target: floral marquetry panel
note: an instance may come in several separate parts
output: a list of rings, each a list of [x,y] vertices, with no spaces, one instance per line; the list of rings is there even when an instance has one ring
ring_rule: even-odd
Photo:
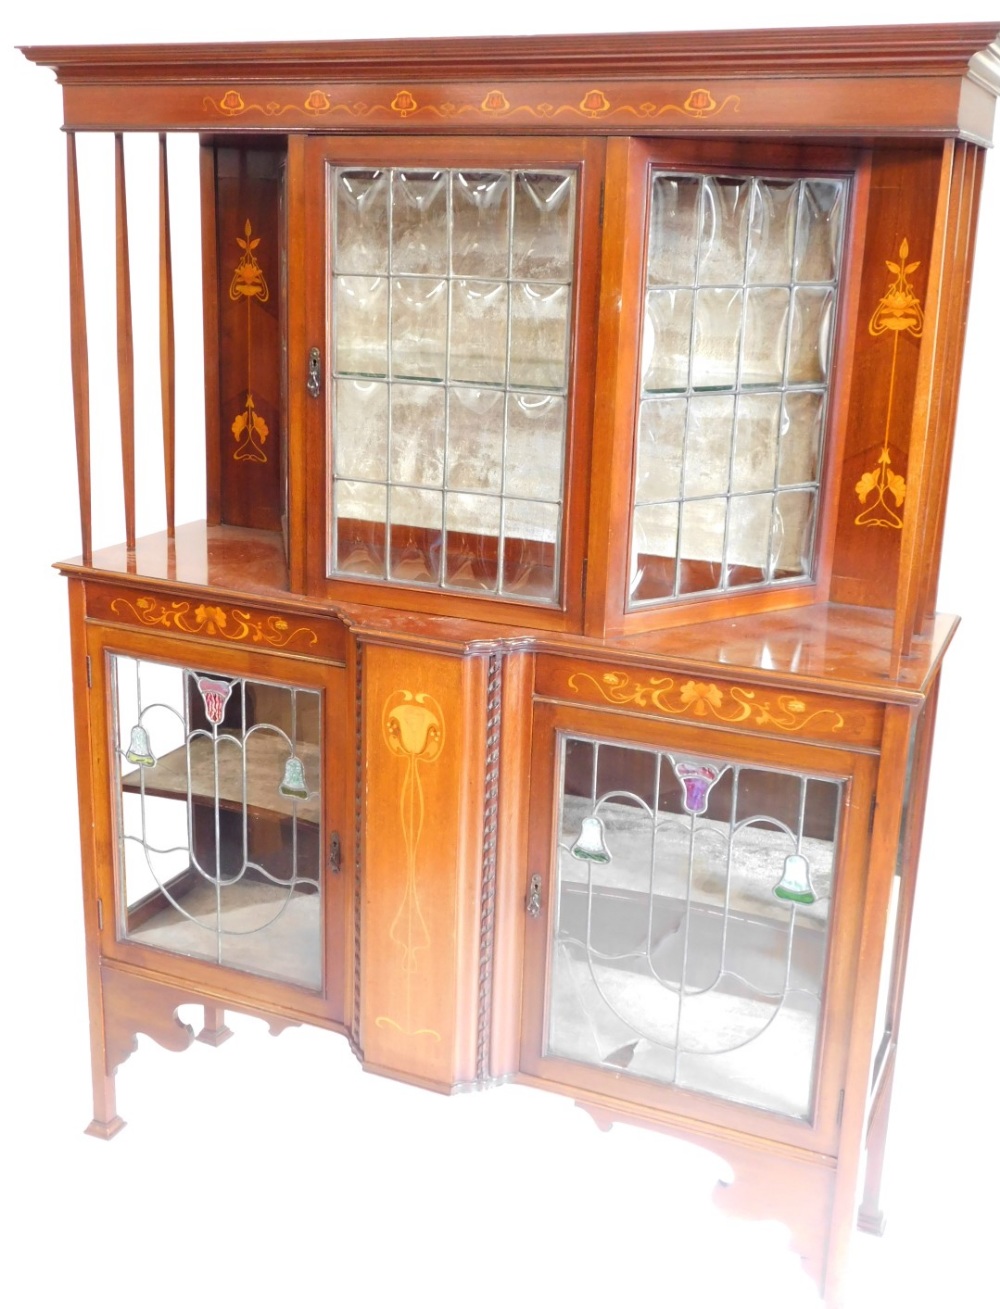
[[[118,587],[90,586],[87,592],[88,617],[106,624],[141,628],[158,634],[189,636],[234,646],[320,657],[328,662],[343,663],[346,657],[346,640],[343,626],[337,621],[312,613],[308,615],[234,603],[202,594],[196,597],[128,590]]]
[[[807,691],[749,683],[737,683],[708,674],[621,667],[542,657],[537,661],[536,694],[548,699],[570,701],[637,714],[716,727],[734,728],[762,735],[854,748],[876,748],[882,732],[882,709],[878,705]]]
[[[373,645],[365,648],[364,702],[365,808],[361,1042],[366,1064],[440,1087],[475,1081],[481,936],[480,903],[483,807],[483,743],[486,727],[486,671],[484,661],[401,651]]]

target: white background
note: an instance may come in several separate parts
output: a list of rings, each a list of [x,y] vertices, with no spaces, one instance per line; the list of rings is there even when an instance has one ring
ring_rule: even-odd
[[[248,1019],[218,1052],[199,1045],[179,1057],[147,1041],[118,1074],[119,1106],[130,1127],[110,1145],[83,1136],[90,1096],[64,586],[48,564],[78,551],[66,288],[65,163],[60,94],[49,71],[28,66],[12,44],[363,37],[748,26],[748,6],[723,2],[704,15],[643,0],[620,7],[513,0],[494,8],[436,1],[347,6],[170,3],[157,18],[116,0],[99,9],[55,1],[0,18],[5,151],[0,210],[0,434],[3,548],[4,718],[3,1029],[0,1296],[13,1307],[65,1304],[235,1306],[462,1304],[760,1306],[797,1309],[817,1303],[778,1226],[723,1220],[710,1199],[718,1169],[710,1158],[656,1135],[622,1127],[601,1135],[572,1103],[517,1087],[449,1100],[361,1074],[342,1039],[304,1028],[273,1038]],[[995,1303],[995,940],[998,864],[993,786],[998,691],[993,662],[998,425],[1000,159],[987,165],[939,605],[965,618],[946,666],[884,1192],[890,1227],[881,1241],[858,1235],[852,1250],[850,1308]],[[1000,21],[1000,4],[968,1],[933,7],[911,3],[905,21]],[[900,22],[897,4],[850,0],[836,8],[837,23]],[[761,27],[832,21],[834,14],[781,1],[761,10]],[[115,400],[94,413],[94,443],[117,443]],[[113,509],[102,510],[98,542],[121,539]],[[92,334],[92,347],[110,353],[113,343]],[[185,485],[201,489],[190,463]]]

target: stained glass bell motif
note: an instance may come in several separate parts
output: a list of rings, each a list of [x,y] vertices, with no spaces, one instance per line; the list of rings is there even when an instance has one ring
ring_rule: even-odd
[[[611,862],[611,855],[607,848],[604,837],[604,827],[601,819],[592,815],[582,819],[580,834],[571,849],[571,854],[578,859],[595,863],[606,864]]]
[[[130,744],[125,756],[127,761],[132,764],[154,767],[157,761],[152,752],[147,731],[142,725],[137,724],[131,727],[130,738]]]
[[[773,888],[773,894],[780,899],[803,904],[813,904],[817,897],[811,882],[808,862],[801,854],[791,854],[785,860],[781,879]]]
[[[683,802],[685,810],[690,814],[697,816],[705,813],[708,807],[709,793],[724,770],[716,765],[682,760],[673,762],[674,771],[683,788],[684,793]]]
[[[285,764],[283,777],[278,789],[283,796],[303,800],[308,798],[309,793],[305,783],[304,771],[302,761],[294,755],[288,758]]]

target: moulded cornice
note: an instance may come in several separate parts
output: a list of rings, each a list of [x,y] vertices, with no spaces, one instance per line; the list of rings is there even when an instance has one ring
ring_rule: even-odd
[[[1000,36],[987,47],[975,53],[970,60],[969,69],[969,76],[971,80],[995,96],[1000,96]]]
[[[870,77],[966,75],[995,94],[1000,93],[997,59],[998,22],[990,24],[950,24],[739,31],[294,43],[21,47],[28,60],[54,68],[60,83],[188,81],[220,76],[251,82],[321,78],[340,80],[403,78],[414,80],[493,77],[576,77],[667,78],[710,74],[715,77]]]

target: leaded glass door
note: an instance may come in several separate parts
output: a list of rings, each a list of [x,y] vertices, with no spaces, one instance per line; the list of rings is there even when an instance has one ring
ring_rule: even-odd
[[[139,960],[161,971],[218,982],[220,969],[246,994],[274,992],[305,1012],[340,1018],[343,1010],[341,839],[347,752],[343,740],[343,670],[290,659],[221,652],[210,647],[164,643],[126,648],[117,643],[91,655],[103,683],[108,713],[109,838],[115,853],[114,886],[107,889],[105,925],[115,933],[105,952]]]
[[[416,605],[441,612],[472,612],[468,602],[488,600],[528,607],[533,625],[563,625],[562,611],[581,611],[585,487],[575,485],[569,470],[587,464],[593,332],[577,330],[596,307],[600,145],[591,142],[467,140],[392,142],[358,138],[308,143],[308,190],[323,196],[308,243],[312,256],[326,271],[326,301],[312,310],[311,347],[323,361],[308,415],[323,431],[313,441],[328,470],[321,576],[332,592],[376,586],[378,603]]]
[[[527,902],[528,985],[522,1066],[544,1077],[675,1110],[697,1095],[700,1115],[731,1122],[767,1115],[769,1133],[794,1140],[831,1132],[839,1075],[836,1030],[842,1019],[830,1003],[848,932],[856,871],[847,853],[867,837],[849,818],[849,801],[869,765],[848,753],[798,745],[776,753],[764,743],[679,726],[629,735],[608,715],[544,707],[534,754],[531,880]],[[538,774],[554,777],[551,806]]]

